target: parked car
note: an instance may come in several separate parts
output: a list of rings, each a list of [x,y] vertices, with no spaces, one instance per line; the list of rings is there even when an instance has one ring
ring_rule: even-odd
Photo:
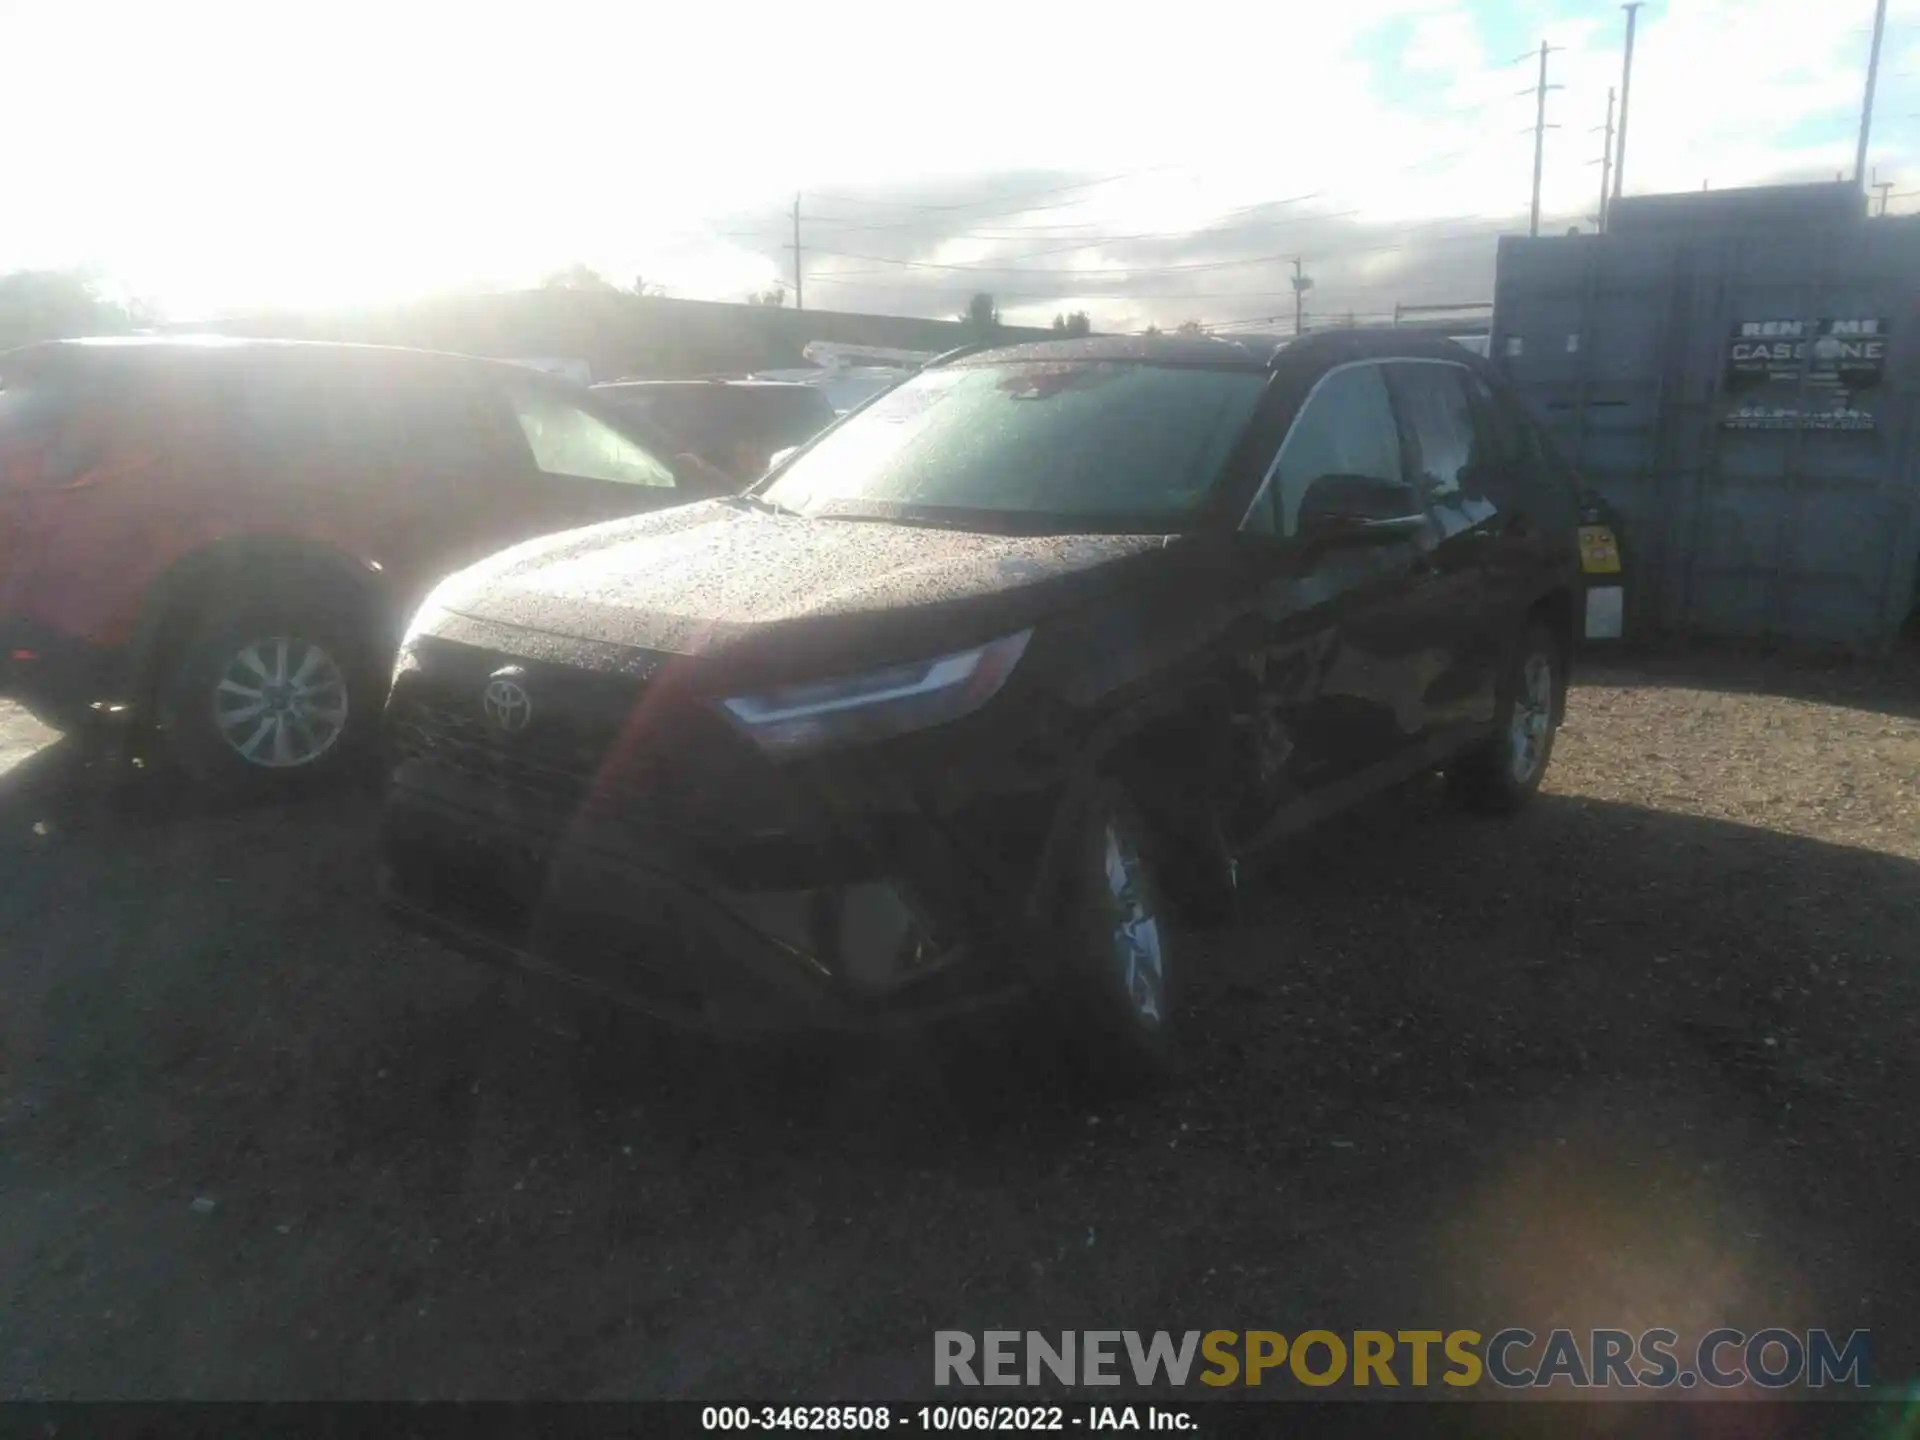
[[[836,414],[827,393],[811,385],[779,381],[714,379],[687,381],[613,381],[593,387],[598,394],[646,419],[680,446],[745,485],[760,478],[777,452],[802,443],[833,423]]]
[[[49,342],[0,354],[0,649],[9,688],[55,722],[72,725],[97,705],[118,706],[156,725],[166,752],[204,780],[281,784],[326,769],[376,730],[396,645],[408,614],[443,575],[526,536],[646,511],[716,492],[714,477],[671,453],[647,427],[569,384],[517,366],[399,349],[299,342],[138,338]]]
[[[1050,999],[1085,1053],[1117,1071],[1154,1070],[1174,1057],[1186,927],[1230,920],[1239,879],[1283,837],[1392,784],[1442,766],[1469,803],[1511,811],[1540,785],[1562,709],[1580,594],[1576,495],[1541,457],[1546,443],[1486,363],[1444,340],[1350,331],[1288,343],[1136,336],[1042,343],[946,357],[843,421],[745,495],[523,544],[443,582],[412,622],[388,707],[392,777],[382,827],[382,891],[397,914],[475,953],[559,975],[600,1000],[709,1029],[914,1023],[1024,994]]]

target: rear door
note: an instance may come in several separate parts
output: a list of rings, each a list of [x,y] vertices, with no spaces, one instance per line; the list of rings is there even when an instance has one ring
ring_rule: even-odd
[[[1491,575],[1499,534],[1508,519],[1490,497],[1497,492],[1487,455],[1487,439],[1469,383],[1475,378],[1463,365],[1442,361],[1402,359],[1389,365],[1389,378],[1422,498],[1434,521],[1433,574],[1428,589],[1430,609],[1424,617],[1437,670],[1428,681],[1429,716],[1437,733],[1449,734],[1479,727],[1492,720],[1503,633],[1499,625]]]
[[[1558,587],[1573,589],[1573,572],[1583,539],[1581,485],[1512,394],[1477,373],[1471,378],[1484,423],[1492,435],[1488,451],[1497,458],[1488,489],[1505,522],[1496,527],[1499,541],[1489,563],[1495,602],[1514,628],[1538,597]],[[1617,541],[1609,529],[1603,533],[1613,541],[1612,571],[1601,574],[1601,585],[1618,579]]]

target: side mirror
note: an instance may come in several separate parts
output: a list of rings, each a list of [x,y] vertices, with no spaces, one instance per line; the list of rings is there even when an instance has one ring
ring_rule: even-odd
[[[1321,476],[1311,483],[1302,498],[1297,529],[1302,540],[1359,542],[1404,537],[1418,532],[1427,522],[1412,485],[1354,474],[1336,473]]]

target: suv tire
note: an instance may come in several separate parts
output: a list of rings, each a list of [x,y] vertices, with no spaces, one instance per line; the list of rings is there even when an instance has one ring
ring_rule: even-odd
[[[1127,1084],[1160,1079],[1177,1066],[1174,1020],[1178,974],[1165,890],[1153,862],[1154,836],[1144,816],[1119,783],[1103,779],[1087,796],[1071,839],[1054,928],[1053,999],[1076,1055],[1101,1082]]]
[[[1561,716],[1563,648],[1551,630],[1536,620],[1529,620],[1518,639],[1498,693],[1494,733],[1453,767],[1448,777],[1455,791],[1470,807],[1488,813],[1513,813],[1526,803],[1538,789],[1549,764]]]
[[[184,643],[159,684],[160,736],[167,756],[195,780],[220,790],[280,791],[337,774],[373,735],[380,701],[377,664],[360,608],[335,597],[317,595],[306,601],[245,601],[211,615]]]

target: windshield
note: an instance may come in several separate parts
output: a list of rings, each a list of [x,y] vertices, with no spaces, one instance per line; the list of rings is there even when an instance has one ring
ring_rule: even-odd
[[[1204,503],[1260,400],[1265,373],[1110,361],[1036,361],[943,368],[916,375],[819,440],[761,494],[767,502],[811,516],[939,517],[942,511],[1022,516],[1093,529],[1170,530]]]

